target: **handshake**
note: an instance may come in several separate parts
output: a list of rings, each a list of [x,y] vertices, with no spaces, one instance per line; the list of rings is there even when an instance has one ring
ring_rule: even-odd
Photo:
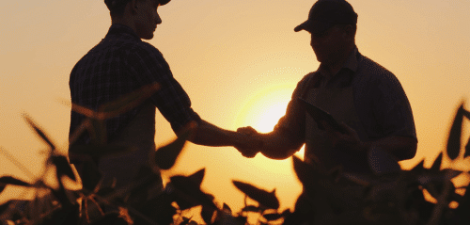
[[[257,153],[261,151],[264,145],[264,143],[262,139],[262,135],[259,133],[253,128],[249,126],[247,127],[242,127],[237,129],[236,137],[237,137],[234,147],[244,156],[248,158],[250,158],[254,157]]]

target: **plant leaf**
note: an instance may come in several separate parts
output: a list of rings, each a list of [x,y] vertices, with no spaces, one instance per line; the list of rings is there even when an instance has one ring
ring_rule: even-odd
[[[223,210],[231,214],[232,212],[231,208],[225,203],[223,203]]]
[[[368,159],[369,165],[373,172],[377,175],[400,172],[401,168],[397,161],[395,160],[391,154],[379,148],[375,147],[371,148],[368,154]]]
[[[169,179],[172,186],[176,189],[174,190],[176,201],[178,205],[182,210],[190,208],[198,205],[209,206],[215,209],[217,208],[213,201],[213,197],[201,191],[199,185],[193,181],[190,177],[180,176],[174,176]]]
[[[411,168],[411,171],[416,172],[423,172],[424,170],[424,159],[422,159],[415,167],[414,166],[412,170]]]
[[[470,157],[470,137],[465,147],[465,149],[464,158],[468,157],[469,155]]]
[[[241,209],[244,212],[259,212],[264,211],[261,208],[253,205],[248,205]]]
[[[238,181],[232,180],[233,184],[241,191],[247,195],[247,196],[256,201],[262,205],[268,208],[274,209],[278,209],[279,207],[279,202],[276,196],[275,195],[275,191],[271,192],[266,191],[258,188],[250,184]]]
[[[4,176],[0,178],[0,185],[9,185],[7,184],[21,186],[25,187],[29,187],[32,185],[28,183],[12,177],[10,176]]]
[[[74,181],[76,181],[76,178],[74,173],[72,169],[65,156],[52,156],[51,158],[51,162],[56,166],[57,172],[59,176],[64,176],[64,175],[68,177]]]
[[[200,186],[203,180],[205,173],[205,168],[202,169],[189,176],[189,178],[193,180],[193,182],[197,184],[199,186]]]
[[[462,127],[463,121],[463,116],[464,111],[463,106],[463,102],[458,109],[455,116],[453,123],[450,130],[448,139],[447,144],[447,154],[451,160],[455,159],[459,156],[461,144]]]
[[[119,98],[111,102],[103,104],[99,109],[99,112],[106,112],[105,117],[100,119],[106,119],[117,116],[130,110],[137,106],[143,102],[152,95],[159,89],[159,84],[155,83],[144,86],[137,90]]]
[[[73,145],[69,147],[69,157],[79,158],[90,157],[94,159],[97,159],[102,157],[116,155],[130,152],[135,150],[135,148],[124,145],[109,144],[105,145],[93,144],[89,144],[91,145]]]
[[[441,152],[437,158],[435,160],[433,164],[430,169],[432,171],[436,172],[440,171],[440,169],[442,162],[443,153]]]
[[[270,214],[264,214],[263,216],[266,220],[270,221],[277,220],[283,217],[283,215],[276,213],[272,213]]]
[[[31,127],[35,130],[36,134],[38,134],[41,138],[41,139],[48,144],[52,151],[56,149],[55,145],[51,142],[47,136],[26,114],[24,115],[23,115],[25,119]]]
[[[165,169],[163,170],[170,169],[175,163],[177,158],[181,152],[186,142],[186,141],[190,136],[193,130],[196,126],[196,124],[194,123],[190,123],[183,133],[179,135],[178,136],[176,140],[169,144],[158,149],[155,154],[155,161],[157,165],[160,169]]]

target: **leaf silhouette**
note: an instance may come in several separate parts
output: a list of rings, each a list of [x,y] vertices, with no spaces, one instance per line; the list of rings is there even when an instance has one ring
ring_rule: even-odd
[[[259,207],[252,205],[248,205],[241,209],[244,212],[262,212],[263,210]]]
[[[7,185],[7,184],[20,186],[29,187],[32,185],[28,183],[12,177],[10,176],[4,176],[0,178],[0,184]]]
[[[38,134],[41,138],[44,141],[48,144],[51,149],[51,150],[55,150],[56,148],[55,146],[49,139],[46,135],[26,114],[24,115],[23,115],[25,119],[31,127],[35,130],[36,134]]]
[[[114,117],[126,112],[142,103],[149,97],[155,93],[159,88],[159,84],[155,83],[145,86],[118,99],[103,105],[99,108],[99,112],[105,112],[104,119]]]
[[[189,176],[189,178],[193,180],[196,184],[200,186],[203,180],[205,173],[205,168],[202,169]]]
[[[435,160],[433,164],[430,169],[432,171],[436,172],[440,171],[440,169],[442,162],[443,153],[441,152],[437,158]]]
[[[424,167],[424,159],[422,159],[416,166],[411,169],[411,171],[419,173],[417,172],[423,172],[425,170]]]
[[[457,158],[459,156],[461,144],[462,127],[464,114],[463,103],[462,103],[458,109],[456,114],[452,125],[450,130],[448,139],[447,144],[447,151],[446,151],[449,158],[453,160]]]
[[[50,159],[52,163],[56,166],[57,172],[60,177],[65,175],[74,181],[76,181],[76,179],[75,174],[74,174],[72,169],[65,156],[52,156]]]
[[[291,158],[293,158],[293,163],[294,169],[298,178],[304,186],[311,181],[312,176],[311,171],[312,173],[311,169],[310,165],[309,165],[301,160],[296,156],[295,155]]]
[[[379,148],[375,147],[374,147],[372,148],[371,148],[368,154],[368,159],[369,165],[373,172],[378,175],[382,174],[391,173],[395,173],[401,171],[401,168],[397,161],[395,160],[391,154]]]
[[[171,143],[158,149],[155,154],[155,161],[157,165],[160,169],[165,169],[163,170],[170,169],[175,163],[177,158],[181,152],[187,140],[191,134],[194,127],[195,129],[196,125],[193,121],[188,126],[185,130],[181,135],[178,135],[177,139]]]
[[[256,201],[262,205],[268,208],[274,209],[278,209],[279,207],[279,202],[276,196],[275,195],[275,189],[271,192],[266,191],[258,188],[250,184],[238,181],[232,180],[233,184],[241,191],[247,195],[247,196]]]
[[[470,137],[465,147],[465,149],[464,158],[468,157],[469,155],[470,157]]]
[[[103,157],[108,156],[116,155],[130,152],[135,150],[135,148],[124,145],[110,144],[105,145],[95,144],[91,144],[89,145],[73,145],[69,147],[69,156],[78,158],[89,157],[96,159]]]
[[[5,176],[0,178],[0,194],[5,189],[6,185],[14,185],[27,187],[31,186],[31,185],[25,182],[18,179],[14,178],[10,176]]]
[[[102,120],[94,119],[90,119],[91,123],[91,127],[89,127],[89,130],[91,138],[95,143],[102,144],[106,144],[107,142],[107,132],[105,122]]]
[[[283,215],[276,213],[272,213],[270,214],[264,214],[263,216],[266,220],[270,221],[277,220],[283,217]]]
[[[207,194],[200,190],[199,184],[193,181],[190,177],[180,176],[174,176],[169,179],[171,184],[174,188],[175,197],[178,205],[182,210],[190,208],[199,205],[207,206],[211,207],[215,209],[217,208],[213,201],[213,197]]]

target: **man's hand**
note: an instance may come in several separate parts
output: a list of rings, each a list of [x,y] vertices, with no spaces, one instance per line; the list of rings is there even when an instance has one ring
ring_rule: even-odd
[[[326,122],[321,123],[325,127],[328,137],[328,138],[334,148],[364,152],[367,150],[367,146],[360,139],[356,131],[350,127],[343,123],[341,125],[344,129],[346,132],[342,133],[336,130],[330,125]]]
[[[251,127],[243,127],[237,129],[237,134],[239,134],[240,140],[240,142],[234,147],[244,156],[250,158],[254,157],[261,149],[263,146],[263,142],[260,135],[256,130]]]

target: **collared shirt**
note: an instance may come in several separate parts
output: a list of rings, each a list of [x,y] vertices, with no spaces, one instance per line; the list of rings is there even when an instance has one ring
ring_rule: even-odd
[[[411,107],[407,97],[401,85],[396,77],[389,71],[375,62],[360,54],[356,48],[350,55],[340,71],[334,75],[330,75],[324,71],[324,67],[322,64],[317,71],[307,74],[298,84],[294,91],[285,116],[281,118],[275,128],[275,130],[286,132],[298,146],[305,142],[305,125],[306,113],[302,106],[298,104],[297,98],[307,98],[306,94],[311,94],[315,95],[315,88],[335,88],[348,87],[352,84],[354,104],[359,118],[365,131],[367,137],[362,139],[362,141],[371,140],[376,140],[390,136],[402,136],[416,138],[416,132]]]
[[[73,103],[96,110],[103,104],[109,102],[149,84],[158,83],[160,87],[158,91],[150,97],[150,100],[170,123],[172,128],[176,132],[192,121],[200,122],[200,117],[192,110],[190,99],[179,83],[175,80],[167,63],[158,49],[148,43],[142,41],[132,29],[123,25],[116,24],[111,26],[105,38],[85,55],[75,66],[71,73],[69,86]],[[112,141],[130,122],[141,110],[141,105],[117,117],[106,120],[107,140]],[[72,133],[82,123],[85,117],[78,113],[72,111],[70,131]],[[89,134],[85,133],[74,144],[86,144],[90,142]]]

